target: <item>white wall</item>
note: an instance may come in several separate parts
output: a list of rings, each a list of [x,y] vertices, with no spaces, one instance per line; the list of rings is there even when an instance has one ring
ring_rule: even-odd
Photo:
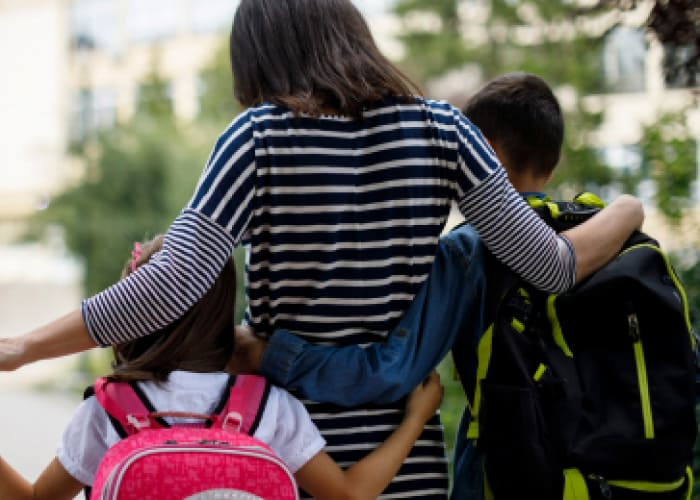
[[[0,60],[3,76],[0,80],[0,159],[0,220],[29,210],[57,185],[62,176],[62,161],[65,141],[64,96],[64,77],[68,43],[66,35],[65,10],[61,0],[26,0],[0,2]]]

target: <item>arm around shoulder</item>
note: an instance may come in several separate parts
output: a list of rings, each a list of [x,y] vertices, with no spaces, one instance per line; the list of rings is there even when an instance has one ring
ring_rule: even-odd
[[[576,257],[577,263],[576,282],[584,279],[615,257],[631,234],[640,228],[644,221],[644,211],[642,203],[631,195],[622,195],[607,207],[586,222],[561,234],[572,244]]]
[[[326,453],[320,451],[295,474],[300,486],[318,499],[349,500],[375,498],[383,492],[396,474],[424,429],[424,425],[435,413],[441,402],[443,391],[438,373],[433,371],[428,378],[415,389],[408,398],[404,420],[385,442],[354,465],[343,471]]]
[[[26,364],[36,361],[72,354],[96,347],[94,340],[90,337],[80,311],[76,310],[54,321],[18,337],[0,339],[0,371],[9,371],[17,369]]]

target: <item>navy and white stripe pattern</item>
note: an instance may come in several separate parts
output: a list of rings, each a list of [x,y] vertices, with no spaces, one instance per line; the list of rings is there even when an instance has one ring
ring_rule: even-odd
[[[82,302],[83,316],[88,330],[100,345],[113,345],[126,342],[163,328],[182,316],[212,285],[234,248],[232,237],[219,229],[217,224],[206,216],[186,208],[171,226],[164,239],[161,251],[153,255],[147,265],[140,266],[135,273],[92,298]]]
[[[509,183],[496,157],[479,132],[458,111],[444,103],[417,99],[409,103],[387,102],[365,113],[362,121],[339,117],[313,118],[295,115],[283,108],[267,105],[248,110],[236,119],[217,142],[190,205],[169,229],[162,254],[120,283],[83,303],[83,314],[90,333],[100,345],[141,337],[182,315],[206,291],[236,244],[246,242],[250,247],[247,275],[250,320],[257,331],[268,333],[282,327],[314,342],[342,344],[371,342],[386,335],[409,304],[430,270],[438,239],[453,200],[457,200],[468,221],[474,224],[493,253],[535,285],[556,291],[572,285],[576,266],[570,247],[531,212]],[[309,403],[308,408],[340,461],[354,461],[386,437],[402,416],[398,407],[343,411]],[[412,459],[416,469],[403,470],[392,484],[386,495],[445,496],[446,480],[442,438],[439,428],[424,436]]]

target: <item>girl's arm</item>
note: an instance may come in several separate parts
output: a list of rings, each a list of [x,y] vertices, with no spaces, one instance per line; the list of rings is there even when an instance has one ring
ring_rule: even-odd
[[[425,424],[435,413],[442,398],[443,391],[438,373],[433,371],[427,379],[416,388],[408,398],[404,420],[385,442],[361,460],[346,470],[342,470],[325,452],[320,452],[305,464],[295,475],[300,486],[314,497],[320,499],[358,499],[375,498],[386,488],[398,471],[423,430]]]
[[[56,458],[48,465],[34,484],[29,482],[0,457],[0,498],[16,500],[53,500],[72,499],[79,494],[84,485],[71,476]]]

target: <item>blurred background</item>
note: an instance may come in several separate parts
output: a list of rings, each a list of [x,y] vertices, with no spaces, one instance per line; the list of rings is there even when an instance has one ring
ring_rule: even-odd
[[[232,97],[227,38],[237,0],[0,0],[0,114],[0,337],[20,334],[74,308],[83,297],[115,282],[134,242],[164,230],[188,199],[214,141],[239,110]],[[633,192],[644,200],[648,214],[645,228],[670,252],[686,285],[697,322],[700,275],[699,161],[700,113],[697,98],[700,7],[693,1],[575,0],[355,0],[365,14],[381,50],[415,80],[430,97],[446,99],[459,106],[487,80],[510,70],[535,73],[550,83],[565,109],[567,127],[563,159],[557,170],[552,195],[567,198],[582,190],[591,190],[609,201],[620,192]],[[0,377],[0,429],[20,428],[18,432],[0,432],[0,452],[33,478],[51,458],[62,428],[83,388],[108,365],[104,351],[36,364]],[[459,387],[452,381],[449,361],[441,366],[448,390],[442,413],[448,431],[454,430],[465,401]],[[241,293],[238,315],[246,304]]]

